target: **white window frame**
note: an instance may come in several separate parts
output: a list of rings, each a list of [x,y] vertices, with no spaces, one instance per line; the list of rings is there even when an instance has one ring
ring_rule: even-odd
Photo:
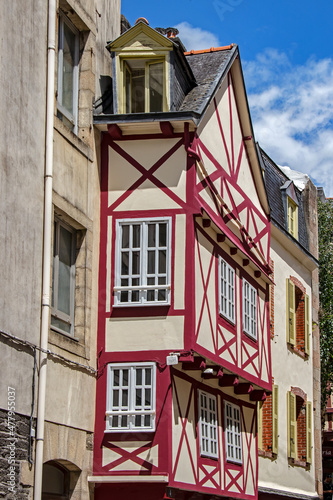
[[[216,397],[199,389],[198,394],[199,427],[200,456],[215,458],[219,458],[218,445],[218,436],[217,413],[217,402]]]
[[[52,271],[53,275],[52,284],[52,294],[51,317],[51,328],[61,333],[73,336],[74,334],[74,321],[75,287],[76,261],[76,230],[59,219],[55,217],[54,222],[54,244],[53,267]],[[69,307],[70,313],[69,315],[58,309],[58,297],[59,275],[59,256],[60,234],[60,228],[62,227],[72,235],[72,248],[71,257],[70,276]],[[52,323],[52,318],[59,319],[70,326],[70,333],[53,324]]]
[[[126,431],[133,432],[151,432],[155,431],[156,404],[156,364],[151,362],[141,362],[139,363],[116,363],[108,364],[107,383],[107,397],[106,420],[106,432],[122,432]],[[148,368],[151,372],[151,379],[150,383],[146,383],[136,384],[136,373],[139,368],[144,371]],[[137,390],[141,390],[141,396],[143,400],[145,388],[151,390],[151,402],[149,405],[145,404],[137,405],[135,399]],[[121,373],[119,385],[114,385],[114,371],[118,369]],[[124,370],[128,370],[128,385],[124,387],[122,380]],[[125,389],[127,392],[127,404],[121,404],[120,400]],[[116,389],[119,395],[118,404],[113,405],[113,396]],[[143,423],[146,416],[150,416],[150,425],[146,427]],[[112,418],[117,417],[117,425],[112,427]],[[141,425],[135,425],[136,418],[141,417]],[[127,422],[123,422],[127,416]]]
[[[59,15],[58,38],[58,55],[57,78],[57,110],[72,124],[74,133],[77,134],[78,130],[78,105],[79,83],[79,32],[69,19],[60,11]],[[63,106],[63,54],[64,32],[64,27],[65,23],[75,36],[73,79],[73,114]]]
[[[221,257],[219,257],[219,313],[234,324],[235,324],[235,270]]]
[[[257,340],[257,291],[248,281],[243,278],[243,331],[250,337],[254,340]]]
[[[224,404],[225,430],[225,448],[226,460],[236,463],[241,464],[243,463],[242,452],[242,443],[241,420],[241,412],[239,406],[229,402],[225,401]]]
[[[162,305],[169,305],[171,298],[171,217],[163,217],[159,218],[123,219],[116,221],[116,257],[115,267],[114,306],[139,306]],[[149,224],[157,224],[159,223],[166,223],[167,231],[165,246],[148,247],[148,228]],[[130,239],[129,247],[122,248],[122,227],[127,225],[129,226],[140,225],[140,246],[134,248]],[[122,264],[122,253],[127,252],[132,255],[134,251],[140,253],[140,268],[139,273],[134,274],[129,271],[132,264],[131,258],[133,257],[129,256],[129,269],[128,274],[122,274],[121,266]],[[166,268],[164,273],[156,272],[158,265],[158,253],[161,249],[166,251]],[[148,273],[148,250],[152,252],[155,250],[155,273]],[[165,300],[158,300],[158,295],[160,290],[165,291]],[[122,300],[122,292],[128,292],[127,301]],[[149,300],[149,293],[154,292],[154,300]],[[134,291],[139,300],[133,300]],[[154,280],[155,284],[148,284],[148,280]],[[158,280],[163,280],[166,282],[159,285]],[[131,280],[135,280],[139,283],[133,285]],[[128,285],[121,284],[128,279]]]

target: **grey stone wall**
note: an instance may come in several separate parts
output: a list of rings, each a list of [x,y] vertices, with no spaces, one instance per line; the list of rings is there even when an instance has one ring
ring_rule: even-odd
[[[22,467],[28,467],[29,449],[29,418],[25,416],[15,413],[12,417],[11,413],[5,410],[0,410],[0,498],[11,500],[26,500],[31,498],[31,486],[21,484],[21,473]]]

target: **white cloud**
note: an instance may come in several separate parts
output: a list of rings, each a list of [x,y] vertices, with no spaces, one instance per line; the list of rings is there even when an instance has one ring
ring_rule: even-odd
[[[315,60],[310,58],[305,65],[293,67],[285,54],[272,50],[267,50],[258,56],[256,60],[244,63],[244,72],[255,135],[261,146],[272,158],[276,163],[290,166],[291,168],[308,174],[316,184],[324,187],[326,196],[333,197],[333,59]]]
[[[200,28],[191,26],[188,22],[182,22],[175,26],[179,31],[179,37],[185,46],[188,51],[193,50],[201,50],[213,47],[217,47],[221,45],[220,44],[217,36],[209,31],[204,30]]]

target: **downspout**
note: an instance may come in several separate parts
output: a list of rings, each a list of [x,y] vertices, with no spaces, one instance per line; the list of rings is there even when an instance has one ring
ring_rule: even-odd
[[[34,500],[41,500],[42,491],[43,454],[44,440],[45,407],[46,393],[47,358],[48,338],[50,306],[50,280],[51,258],[52,224],[52,186],[53,164],[53,138],[54,116],[55,56],[56,12],[56,0],[48,0],[48,17],[47,68],[46,123],[45,156],[44,197],[43,248],[42,283],[41,323],[40,346],[38,397],[37,422],[34,490]]]

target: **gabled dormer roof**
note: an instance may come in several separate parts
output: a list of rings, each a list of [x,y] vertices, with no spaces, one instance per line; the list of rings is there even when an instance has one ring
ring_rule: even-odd
[[[173,42],[168,38],[164,36],[152,28],[143,21],[139,21],[138,23],[114,40],[108,43],[107,48],[110,52],[115,51],[120,51],[123,49],[135,49],[135,47],[141,50],[145,48],[148,50],[154,49],[155,50],[173,50]]]

